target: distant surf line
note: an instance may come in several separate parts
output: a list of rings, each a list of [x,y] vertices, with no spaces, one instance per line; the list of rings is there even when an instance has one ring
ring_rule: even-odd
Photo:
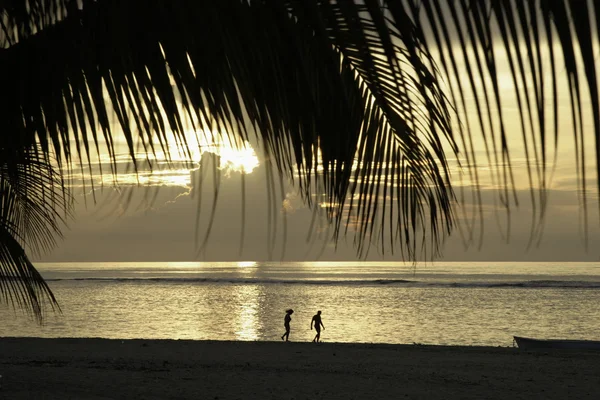
[[[504,281],[484,282],[480,281],[472,282],[440,281],[425,281],[398,279],[380,279],[362,280],[342,279],[338,280],[316,279],[295,279],[241,278],[206,278],[192,277],[184,278],[162,277],[149,277],[145,278],[135,277],[74,277],[70,278],[53,278],[45,279],[49,282],[70,281],[89,281],[123,283],[163,283],[186,284],[233,284],[298,285],[348,286],[390,286],[413,287],[441,287],[464,288],[524,288],[528,289],[543,288],[576,289],[600,289],[600,281],[590,281],[540,280],[518,281]]]

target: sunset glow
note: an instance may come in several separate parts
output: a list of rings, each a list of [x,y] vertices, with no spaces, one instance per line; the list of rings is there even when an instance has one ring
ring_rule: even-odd
[[[249,174],[253,172],[253,170],[259,166],[259,161],[254,150],[247,141],[242,146],[238,148],[220,145],[218,146],[210,146],[208,150],[202,151],[213,153],[220,157],[220,163],[219,168],[227,174],[234,172]]]

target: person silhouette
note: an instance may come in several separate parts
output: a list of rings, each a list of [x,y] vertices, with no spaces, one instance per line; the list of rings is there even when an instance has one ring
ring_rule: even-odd
[[[322,327],[324,331],[325,328],[321,319],[321,311],[319,310],[316,315],[314,315],[311,321],[311,331],[313,328],[313,324],[314,322],[314,327],[316,331],[317,332],[315,337],[312,342],[319,342],[320,340],[320,335],[321,327]]]
[[[285,332],[281,337],[281,339],[287,341],[289,340],[290,328],[291,315],[294,311],[292,309],[288,309],[284,318],[284,322]]]

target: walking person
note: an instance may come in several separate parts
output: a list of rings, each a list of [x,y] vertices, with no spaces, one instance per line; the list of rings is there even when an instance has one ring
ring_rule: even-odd
[[[282,340],[288,341],[290,332],[290,327],[291,315],[294,311],[292,309],[288,309],[284,318],[284,322],[285,332],[281,337]]]
[[[315,337],[312,342],[318,342],[320,341],[320,337],[321,327],[322,327],[324,331],[325,328],[321,319],[321,311],[319,310],[316,315],[314,315],[311,321],[311,331],[313,328],[313,324],[316,331],[317,332]]]

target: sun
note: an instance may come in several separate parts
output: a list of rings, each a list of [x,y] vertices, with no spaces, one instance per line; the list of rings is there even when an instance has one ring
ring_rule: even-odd
[[[126,144],[117,143],[123,147],[119,149],[122,159],[119,160],[116,174],[105,173],[94,176],[102,186],[111,185],[172,186],[191,187],[191,173],[199,167],[202,157],[212,154],[217,156],[218,163],[217,167],[226,177],[230,177],[232,173],[251,174],[260,164],[259,159],[252,145],[247,141],[235,138],[230,135],[207,131],[195,131],[191,129],[185,132],[185,137],[187,148],[183,149],[181,143],[173,136],[167,140],[167,152],[157,151],[150,155],[140,152],[135,155],[140,160],[148,159],[149,163],[139,163],[137,171],[133,169],[131,162],[128,158]]]
[[[251,174],[260,164],[259,159],[252,145],[247,141],[242,141],[224,140],[228,135],[219,134],[212,132],[205,132],[197,133],[192,131],[186,133],[187,144],[190,144],[188,156],[183,156],[180,161],[190,160],[193,162],[199,162],[205,154],[213,154],[218,156],[219,162],[218,168],[228,176],[233,172],[244,174]],[[180,147],[175,143],[170,143],[170,149],[177,149],[172,152],[177,153]],[[191,144],[195,142],[195,146]]]
[[[254,150],[248,142],[244,142],[241,146],[237,147],[225,146],[222,145],[214,146],[203,152],[212,152],[220,157],[220,164],[219,168],[227,173],[236,172],[244,174],[249,174],[253,172],[253,170],[259,166],[259,160]]]
[[[211,131],[193,131],[191,130],[186,132],[186,136],[187,142],[190,146],[190,155],[193,162],[199,162],[204,154],[211,153],[219,157],[219,169],[223,171],[227,175],[233,172],[237,172],[243,174],[251,174],[260,164],[259,160],[253,147],[248,141],[237,139],[226,133]],[[172,148],[177,147],[172,144]],[[196,146],[192,145],[195,141]]]

